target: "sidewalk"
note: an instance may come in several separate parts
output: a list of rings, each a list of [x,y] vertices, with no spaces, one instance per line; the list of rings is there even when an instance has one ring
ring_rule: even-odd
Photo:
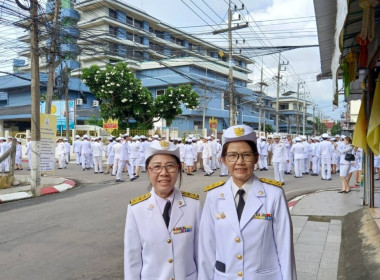
[[[379,208],[371,209],[365,206],[361,206],[361,198],[360,189],[353,189],[347,194],[340,194],[336,190],[320,191],[307,195],[300,196],[288,203],[291,213],[293,224],[293,236],[298,280],[306,280],[321,279],[325,280],[346,279],[380,279],[380,260],[374,260],[372,268],[368,268],[366,263],[362,260],[362,265],[352,269],[358,263],[355,257],[365,259],[368,253],[368,260],[373,259],[373,253],[368,251],[365,245],[369,245],[373,249],[380,250],[380,233],[379,229],[380,215]],[[360,234],[364,229],[363,220],[371,225],[373,230],[370,234],[372,238]],[[355,248],[355,243],[360,245]],[[367,213],[367,218],[363,218]]]
[[[4,202],[8,202],[32,197],[30,181],[30,175],[15,175],[15,182],[19,182],[21,186],[13,186],[9,188],[4,189],[0,189],[0,204]],[[74,181],[59,177],[53,177],[41,176],[41,195],[47,195],[51,194],[65,191],[72,188],[76,186],[76,184]]]

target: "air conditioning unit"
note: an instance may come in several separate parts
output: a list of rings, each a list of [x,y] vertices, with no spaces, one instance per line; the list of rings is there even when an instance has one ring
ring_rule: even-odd
[[[77,100],[76,98],[76,105],[83,105],[83,99],[78,98]]]
[[[99,101],[97,100],[93,100],[92,103],[93,108],[94,107],[98,107],[99,105]]]

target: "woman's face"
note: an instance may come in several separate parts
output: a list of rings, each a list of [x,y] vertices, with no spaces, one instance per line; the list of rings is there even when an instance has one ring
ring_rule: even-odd
[[[252,149],[248,143],[244,141],[239,141],[235,142],[229,142],[225,157],[223,154],[223,162],[226,166],[235,183],[239,186],[241,186],[250,179],[254,171],[254,167],[258,160],[258,155],[254,155]],[[234,162],[228,160],[228,155],[232,154],[239,154],[239,158]],[[253,155],[252,161],[244,161],[241,154],[245,154],[245,158],[249,158],[249,155]]]
[[[176,160],[175,160],[174,156],[170,155],[162,154],[154,155],[150,161],[148,167],[148,175],[151,183],[157,194],[162,197],[169,197],[173,190],[179,174],[179,167]]]

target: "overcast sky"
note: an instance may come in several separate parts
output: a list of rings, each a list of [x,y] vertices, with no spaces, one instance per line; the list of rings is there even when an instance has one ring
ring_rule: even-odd
[[[234,47],[272,46],[317,45],[318,41],[316,27],[313,0],[251,0],[247,1],[233,0],[231,5],[240,8],[244,2],[245,8],[239,12],[242,18],[241,24],[248,20],[250,27],[233,32]],[[170,25],[189,33],[227,49],[228,43],[226,37],[211,35],[211,31],[226,27],[227,18],[228,0],[120,0],[143,10],[152,16]],[[286,67],[286,71],[281,71],[281,92],[296,91],[298,81],[306,82],[302,91],[309,91],[312,100],[326,116],[339,120],[340,112],[344,110],[344,102],[340,101],[338,109],[334,110],[332,104],[333,95],[332,80],[317,82],[316,77],[321,71],[320,62],[319,47],[314,47],[281,52],[281,61],[289,63]],[[267,89],[267,94],[276,97],[276,84],[274,78],[277,74],[278,60],[278,53],[270,55],[255,57],[250,57],[256,62],[248,67],[254,72],[250,77],[254,84],[260,81],[260,68],[264,67],[264,81],[271,85]],[[2,35],[0,42],[3,46],[8,42],[6,54],[0,55],[0,63],[3,71],[11,71],[10,65],[13,58],[17,57],[16,53],[10,51],[9,45],[14,41],[15,31],[0,24],[0,31]],[[238,17],[238,12],[234,12],[234,17]],[[209,34],[198,35],[205,32]]]

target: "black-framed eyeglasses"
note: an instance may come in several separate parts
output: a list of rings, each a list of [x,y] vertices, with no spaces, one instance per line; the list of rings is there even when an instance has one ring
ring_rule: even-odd
[[[225,156],[226,160],[230,162],[236,162],[240,157],[246,162],[253,162],[255,158],[254,154],[252,153],[241,153],[241,154],[233,152],[229,152],[225,154]]]
[[[157,174],[161,172],[164,167],[168,173],[173,173],[177,171],[179,166],[180,165],[174,164],[168,164],[166,165],[156,165],[148,166],[148,168],[152,173],[156,173]]]

